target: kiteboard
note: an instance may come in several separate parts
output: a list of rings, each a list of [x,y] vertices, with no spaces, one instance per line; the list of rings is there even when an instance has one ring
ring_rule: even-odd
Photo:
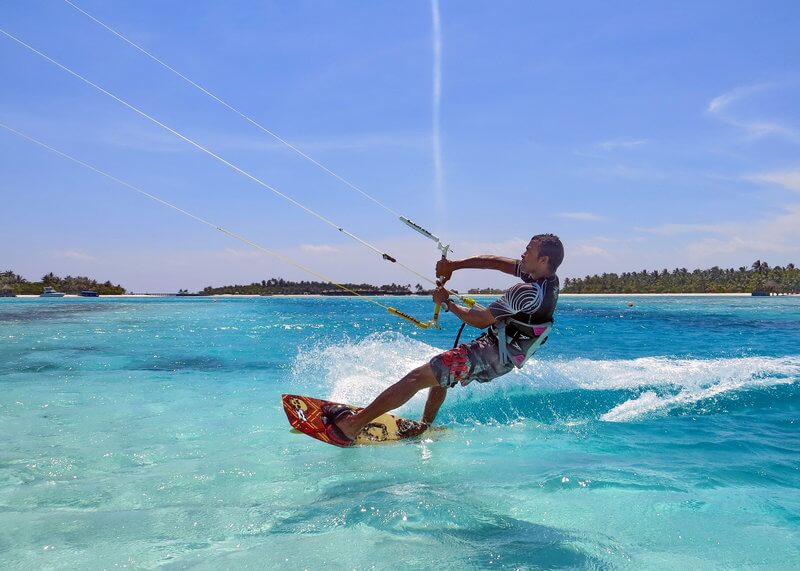
[[[340,404],[305,396],[284,394],[282,398],[283,407],[291,426],[296,430],[323,442],[339,446],[330,439],[326,433],[322,410],[325,405]],[[364,427],[355,440],[354,445],[369,445],[397,441],[418,436],[427,430],[427,426],[421,423],[386,413],[378,417]],[[362,408],[344,404],[356,413]]]

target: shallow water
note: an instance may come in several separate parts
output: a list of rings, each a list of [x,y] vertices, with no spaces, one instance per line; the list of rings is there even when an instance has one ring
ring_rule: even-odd
[[[342,450],[289,432],[279,395],[291,391],[364,405],[395,379],[452,343],[457,323],[446,315],[444,331],[419,331],[359,300],[344,298],[171,299],[0,299],[0,566],[4,568],[290,568],[407,569],[424,568],[796,568],[800,552],[800,298],[638,297],[620,297],[562,298],[552,339],[524,369],[489,384],[451,390],[438,419],[447,429],[408,443]],[[428,319],[429,299],[392,298],[397,308]],[[417,417],[425,401],[420,395],[399,411]]]

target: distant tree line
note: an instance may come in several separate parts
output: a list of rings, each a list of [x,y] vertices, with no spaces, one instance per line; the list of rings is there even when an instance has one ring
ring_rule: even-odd
[[[121,295],[127,291],[122,286],[113,284],[109,281],[102,283],[90,278],[82,276],[69,276],[62,278],[50,272],[42,277],[40,281],[30,282],[21,276],[9,270],[0,272],[0,293],[13,293],[19,295],[32,294],[36,295],[41,294],[44,287],[51,287],[61,292],[69,294],[78,294],[83,290],[92,290],[97,292],[101,295]]]
[[[248,285],[242,285],[238,284],[219,287],[209,286],[200,291],[202,295],[238,294],[243,295],[305,295],[313,294],[322,295],[348,295],[346,292],[327,282],[307,281],[291,281],[280,278],[273,278],[259,282],[254,282]],[[415,285],[413,292],[411,284],[392,284],[377,286],[365,283],[358,284],[350,283],[340,284],[360,294],[383,295],[409,295],[413,293],[421,294],[426,292],[420,284]]]
[[[772,267],[758,259],[749,267],[723,269],[715,266],[707,270],[679,268],[671,270],[613,273],[565,279],[560,290],[565,293],[747,293],[758,290],[773,292],[800,292],[800,271],[793,263]],[[28,294],[39,295],[45,287],[51,287],[63,293],[76,294],[83,290],[93,290],[102,295],[120,295],[126,293],[125,288],[107,281],[102,283],[84,276],[68,276],[61,278],[51,272],[43,276],[40,281],[31,282],[10,270],[0,272],[0,293]],[[219,287],[208,286],[198,293],[205,295],[236,294],[245,295],[348,295],[328,282],[285,280],[281,278],[272,278],[247,285],[238,284]],[[432,293],[418,284],[389,284],[378,286],[366,283],[347,283],[342,285],[361,294],[376,295],[407,295]],[[498,294],[503,292],[494,288],[470,289],[469,294]]]
[[[505,290],[494,288],[474,288],[468,290],[468,294],[477,295],[502,295],[505,291]]]
[[[771,267],[765,262],[758,260],[749,267],[742,266],[737,269],[723,269],[717,266],[703,270],[697,269],[690,272],[685,268],[677,268],[671,271],[664,269],[660,271],[625,272],[621,274],[607,273],[579,278],[565,278],[561,291],[565,293],[747,293],[759,290],[773,292],[800,292],[800,270],[792,263],[782,266]]]

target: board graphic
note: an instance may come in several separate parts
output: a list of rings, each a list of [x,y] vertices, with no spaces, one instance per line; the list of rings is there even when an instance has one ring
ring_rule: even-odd
[[[291,426],[299,431],[323,442],[334,445],[338,445],[329,438],[325,431],[322,408],[326,405],[337,404],[330,401],[299,395],[283,394],[282,399],[283,407]],[[354,445],[370,445],[379,443],[396,441],[417,436],[425,432],[426,426],[418,422],[392,415],[387,413],[377,418],[367,425],[356,438]],[[362,408],[349,405],[344,405],[356,412],[362,410]]]

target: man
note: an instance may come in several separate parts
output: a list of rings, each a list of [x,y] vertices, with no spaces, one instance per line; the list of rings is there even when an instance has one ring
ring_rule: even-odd
[[[487,382],[521,366],[548,337],[558,297],[559,281],[555,271],[563,260],[564,252],[560,238],[551,234],[540,234],[532,238],[520,260],[485,255],[458,261],[442,259],[437,263],[436,272],[442,281],[433,293],[434,301],[466,323],[479,328],[492,328],[476,339],[433,357],[430,362],[415,369],[382,393],[368,406],[356,414],[343,405],[332,405],[324,410],[327,435],[339,445],[349,445],[364,426],[379,416],[404,404],[421,389],[430,388],[421,422],[431,424],[446,396],[447,389],[459,384],[466,385],[472,381]],[[456,269],[493,269],[522,278],[522,283],[513,286],[487,308],[467,308],[450,300],[448,291],[442,287]]]

